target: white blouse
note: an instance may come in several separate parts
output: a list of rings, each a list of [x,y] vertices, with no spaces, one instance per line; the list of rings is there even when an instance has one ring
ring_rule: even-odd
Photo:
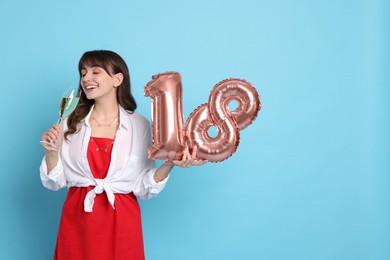
[[[40,168],[40,176],[44,187],[53,190],[58,190],[65,187],[80,187],[95,186],[95,188],[88,192],[84,201],[84,210],[87,212],[92,212],[95,196],[105,191],[107,195],[109,202],[114,209],[115,193],[127,194],[132,192],[141,199],[148,199],[154,197],[160,193],[165,186],[168,178],[158,183],[154,180],[155,164],[153,160],[148,159],[148,147],[151,146],[151,132],[149,122],[143,117],[136,113],[129,113],[120,106],[120,122],[113,146],[110,165],[106,178],[102,179],[95,179],[92,174],[87,157],[87,150],[91,135],[91,128],[89,121],[92,112],[92,108],[85,119],[80,122],[80,128],[78,132],[68,136],[69,141],[63,140],[59,155],[59,159],[55,168],[48,173],[45,157],[43,158]],[[62,124],[64,133],[67,128],[67,121]]]

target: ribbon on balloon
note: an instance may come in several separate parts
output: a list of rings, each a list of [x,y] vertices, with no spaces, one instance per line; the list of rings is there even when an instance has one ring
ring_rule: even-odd
[[[197,157],[212,162],[219,162],[227,159],[236,151],[239,144],[240,136],[240,131],[247,127],[256,119],[261,108],[260,97],[255,87],[250,83],[244,80],[233,78],[228,78],[217,83],[210,93],[208,103],[200,104],[189,116],[184,126],[182,103],[182,86],[181,75],[177,72],[167,72],[158,74],[152,76],[152,80],[147,83],[144,89],[144,95],[152,98],[152,145],[148,151],[149,158],[171,161],[175,159],[181,159],[184,148],[188,145],[189,149],[192,150],[194,146],[198,147]],[[210,136],[209,131],[213,126],[217,129],[217,136]],[[229,105],[233,100],[237,102],[237,107],[230,112]]]

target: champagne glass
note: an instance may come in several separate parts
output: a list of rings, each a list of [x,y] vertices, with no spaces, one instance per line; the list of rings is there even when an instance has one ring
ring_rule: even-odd
[[[60,101],[59,112],[59,116],[57,122],[58,125],[62,125],[61,124],[65,118],[71,114],[76,107],[79,101],[80,92],[76,88],[72,87],[69,87],[64,93]],[[49,141],[40,141],[40,142],[46,149],[50,150],[57,151],[57,148],[53,141],[47,142]]]

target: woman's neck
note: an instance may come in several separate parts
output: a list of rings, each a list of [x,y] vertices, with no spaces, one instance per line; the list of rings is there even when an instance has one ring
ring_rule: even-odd
[[[106,120],[112,119],[112,118],[117,116],[119,112],[119,104],[116,102],[108,103],[96,102],[95,100],[95,103],[93,111],[94,116],[101,119]]]

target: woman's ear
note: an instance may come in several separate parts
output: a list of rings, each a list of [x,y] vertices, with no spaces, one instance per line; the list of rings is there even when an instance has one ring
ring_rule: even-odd
[[[124,77],[122,73],[116,73],[118,74],[114,74],[114,86],[115,88],[119,86],[120,86],[123,81]]]

